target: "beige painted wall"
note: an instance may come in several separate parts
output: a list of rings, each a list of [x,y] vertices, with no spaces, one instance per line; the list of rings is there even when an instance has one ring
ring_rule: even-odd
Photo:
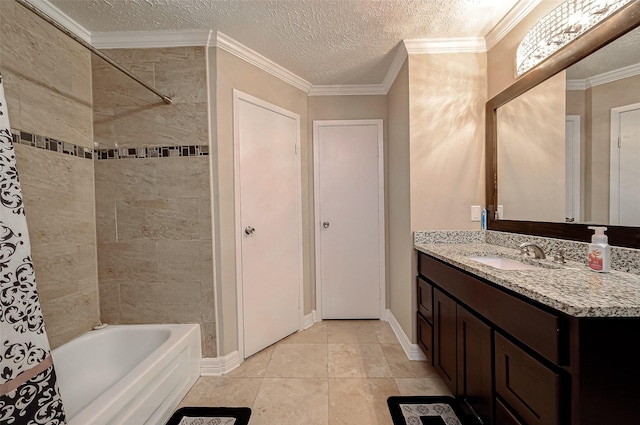
[[[415,256],[411,223],[410,162],[410,107],[409,64],[406,60],[387,95],[388,124],[387,170],[388,187],[387,196],[388,284],[389,290],[387,302],[391,312],[410,339],[415,340],[414,329],[415,304],[413,304],[414,278],[416,274],[412,260]]]
[[[484,111],[486,100],[486,54],[434,54],[434,55],[409,55],[411,142],[410,163],[411,175],[411,225],[413,230],[467,230],[480,229],[480,222],[470,222],[470,205],[484,205]]]
[[[102,320],[109,323],[199,323],[201,327],[203,357],[216,357],[215,306],[214,301],[209,156],[176,157],[98,160],[95,164],[99,287]],[[97,57],[93,57],[93,70],[96,140],[102,147],[136,148],[154,146],[209,146],[205,47],[181,47],[180,48],[107,50],[106,54],[173,99],[172,105],[166,105],[162,100]]]
[[[15,148],[32,248],[32,254],[40,300],[50,344],[54,348],[86,332],[99,322],[94,201],[94,168],[92,160],[81,158],[24,145],[16,145]],[[91,101],[91,75],[90,54],[82,47],[36,17],[14,1],[0,1],[0,63],[8,108],[12,128],[89,148],[93,148]]]
[[[504,205],[504,219],[564,222],[565,214],[565,73],[561,72],[501,107],[497,110],[498,144],[498,203]]]
[[[564,0],[544,0],[537,6],[517,25],[493,47],[487,52],[488,82],[488,99],[490,99],[511,85],[517,79],[516,74],[516,50],[522,39],[529,29],[533,27],[538,20],[559,5]]]
[[[591,120],[591,131],[586,161],[587,165],[587,186],[589,193],[587,208],[590,212],[589,220],[598,223],[609,223],[610,150],[611,136],[611,109],[617,107],[633,104],[640,103],[640,76],[634,76],[609,83],[596,86],[586,91],[586,95],[589,99],[588,110]]]
[[[216,278],[218,303],[219,333],[219,355],[226,355],[238,349],[237,307],[236,254],[235,236],[236,228],[235,220],[233,132],[233,89],[237,89],[300,115],[301,136],[302,206],[303,240],[304,314],[309,314],[312,309],[312,263],[311,212],[313,208],[310,188],[312,184],[311,150],[307,126],[307,96],[305,92],[238,58],[221,49],[212,48],[208,50],[210,99],[216,103],[216,110],[209,120],[217,122],[216,132],[212,135],[214,200],[214,218]]]
[[[307,102],[308,106],[307,135],[308,139],[311,143],[310,149],[313,153],[313,120],[344,120],[377,119],[383,119],[384,145],[384,154],[386,159],[387,143],[387,97],[383,95],[371,95],[367,96],[309,96]],[[316,303],[315,260],[315,237],[313,233],[315,217],[313,194],[313,158],[311,158],[310,169],[310,186],[311,207],[309,224],[311,231],[311,250],[310,255],[312,268],[311,273],[311,304],[315,310]],[[386,278],[388,291],[388,267],[385,267],[387,274]],[[387,176],[385,171],[385,183],[387,180]]]

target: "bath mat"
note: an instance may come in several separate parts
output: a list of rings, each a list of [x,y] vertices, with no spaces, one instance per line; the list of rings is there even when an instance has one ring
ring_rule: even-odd
[[[221,407],[184,407],[177,410],[170,418],[166,425],[247,425],[251,414],[251,409],[246,407],[235,408]]]
[[[475,425],[478,423],[463,412],[455,398],[444,396],[394,396],[388,398],[387,402],[394,425]]]

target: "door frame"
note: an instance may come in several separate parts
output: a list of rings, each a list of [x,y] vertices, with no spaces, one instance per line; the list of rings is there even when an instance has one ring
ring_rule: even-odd
[[[295,149],[297,158],[296,163],[296,184],[297,188],[296,199],[296,212],[297,220],[294,224],[299,228],[298,236],[299,278],[298,301],[299,317],[298,330],[304,330],[304,308],[302,303],[304,286],[302,224],[301,167],[300,142],[300,116],[297,114],[236,89],[233,89],[233,128],[234,158],[234,171],[235,231],[236,285],[238,350],[241,361],[245,360],[244,333],[244,292],[242,252],[243,231],[241,217],[241,189],[240,184],[241,166],[240,159],[239,110],[240,102],[247,102],[293,119],[296,123],[296,136]]]
[[[611,109],[611,117],[610,124],[611,130],[610,153],[610,173],[609,177],[610,181],[609,204],[609,223],[612,225],[619,225],[619,203],[620,183],[619,179],[620,169],[620,152],[618,146],[620,134],[620,128],[621,114],[633,110],[640,109],[640,103],[635,103],[617,107]]]
[[[322,293],[320,237],[321,232],[320,211],[320,182],[319,141],[319,128],[325,126],[350,126],[377,125],[378,175],[378,231],[380,243],[379,250],[379,283],[380,299],[379,304],[380,320],[386,321],[386,271],[385,266],[386,254],[385,225],[384,156],[383,119],[367,119],[365,120],[313,120],[314,186],[314,215],[315,263],[316,309],[317,317],[322,321]]]

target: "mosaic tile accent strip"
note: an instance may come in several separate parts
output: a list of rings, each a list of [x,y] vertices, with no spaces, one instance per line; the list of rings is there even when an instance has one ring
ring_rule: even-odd
[[[92,149],[40,135],[35,134],[15,129],[11,129],[14,144],[20,144],[56,152],[87,159],[93,159],[94,155],[94,150]]]
[[[133,159],[157,158],[178,157],[184,157],[205,156],[209,155],[209,145],[190,145],[188,146],[163,146],[132,148],[104,149],[96,149],[95,154],[97,160]]]

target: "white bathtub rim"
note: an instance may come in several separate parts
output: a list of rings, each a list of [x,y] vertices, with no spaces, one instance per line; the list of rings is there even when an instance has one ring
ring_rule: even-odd
[[[143,362],[134,367],[130,372],[89,403],[90,409],[85,408],[69,419],[70,423],[89,424],[107,423],[127,404],[129,400],[116,397],[126,391],[132,391],[136,392],[142,390],[148,382],[149,375],[157,368],[164,368],[174,360],[182,351],[174,349],[195,332],[197,332],[199,341],[200,332],[198,324],[166,324],[162,325],[152,324],[142,325],[111,325],[103,329],[90,331],[86,334],[87,338],[99,333],[112,331],[116,328],[170,329],[172,332],[168,340],[164,342],[146,357]],[[173,333],[177,330],[185,330],[184,334],[178,337]],[[166,351],[176,350],[167,356]],[[54,351],[54,366],[55,364],[55,349]]]

